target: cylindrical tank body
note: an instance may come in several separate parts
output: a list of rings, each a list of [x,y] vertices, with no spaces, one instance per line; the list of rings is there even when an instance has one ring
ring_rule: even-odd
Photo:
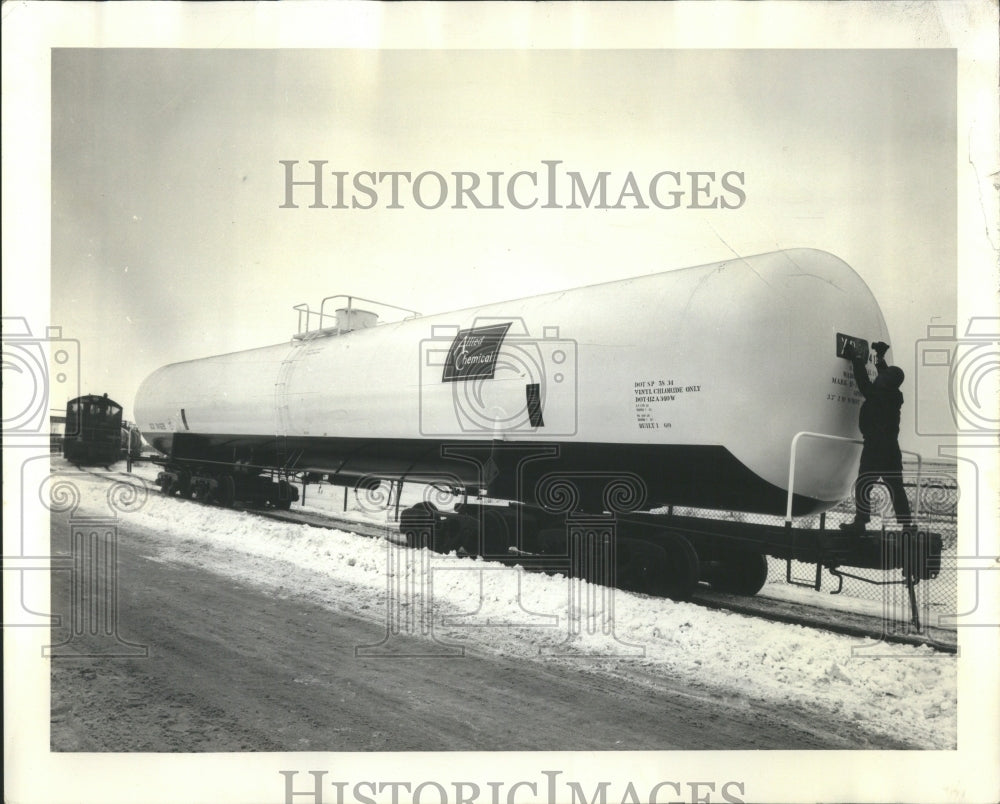
[[[856,440],[860,400],[848,361],[836,356],[838,332],[868,341],[889,340],[883,316],[866,284],[845,262],[821,250],[793,249],[334,334],[313,332],[285,344],[164,366],[145,380],[136,397],[136,419],[147,441],[173,457],[287,467],[352,477],[366,474],[427,480],[448,477],[516,500],[531,496],[524,487],[558,473],[579,477],[630,474],[640,482],[648,505],[673,504],[751,511],[783,512],[792,438],[803,430]],[[809,438],[799,445],[795,485],[797,513],[827,508],[849,494],[861,447],[853,443]]]

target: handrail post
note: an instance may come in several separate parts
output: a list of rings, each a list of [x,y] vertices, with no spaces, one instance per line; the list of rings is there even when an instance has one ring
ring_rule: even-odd
[[[319,318],[318,327],[321,331],[325,326],[324,322],[325,320],[325,305],[328,300],[334,297],[325,297],[321,302],[319,314]]]
[[[793,437],[790,449],[789,476],[788,481],[788,492],[786,510],[785,523],[786,527],[790,527],[792,522],[793,492],[794,484],[796,451],[799,438],[805,433],[799,432]]]

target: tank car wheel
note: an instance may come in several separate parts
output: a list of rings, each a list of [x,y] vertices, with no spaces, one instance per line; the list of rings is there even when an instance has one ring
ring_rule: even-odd
[[[176,493],[181,497],[188,500],[192,495],[191,480],[190,472],[182,471],[178,473],[176,481],[170,490],[171,494]]]
[[[407,547],[414,548],[430,547],[433,542],[433,536],[438,510],[431,502],[421,502],[404,510],[400,516],[399,528],[406,541]],[[429,534],[430,543],[425,544],[424,534]]]
[[[482,539],[485,555],[494,556],[508,556],[508,547],[517,545],[517,532],[516,521],[509,516],[505,516],[505,512],[496,510],[489,506],[485,506],[481,509],[483,529]]]
[[[686,538],[678,534],[667,534],[664,543],[666,561],[662,576],[657,581],[659,589],[658,593],[675,600],[688,600],[698,583],[700,574],[699,559],[694,548]]]
[[[279,480],[277,486],[277,496],[273,503],[276,510],[290,510],[293,500],[291,484],[285,480]]]
[[[444,522],[439,521],[438,526],[435,530],[433,550],[444,554],[454,551],[460,554],[475,556],[479,554],[479,534],[478,519],[462,514],[450,514]]]
[[[214,499],[214,492],[211,491],[207,480],[203,477],[198,477],[197,479],[193,479],[190,487],[191,497],[194,501],[204,504],[210,504]]]
[[[217,501],[220,506],[228,508],[233,506],[235,499],[235,479],[230,475],[224,475],[218,479]]]
[[[677,600],[687,600],[696,587],[699,577],[699,561],[695,550],[687,539],[677,534],[663,534],[661,542],[657,543],[627,538],[619,539],[619,552],[618,585],[622,588],[657,596],[668,597]]]
[[[768,564],[765,555],[739,550],[732,550],[725,553],[721,558],[706,574],[706,579],[714,590],[748,596],[755,595],[765,584],[768,574]]]

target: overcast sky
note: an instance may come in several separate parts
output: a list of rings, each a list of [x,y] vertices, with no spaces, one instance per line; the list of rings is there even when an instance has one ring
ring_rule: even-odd
[[[165,363],[284,341],[297,327],[292,305],[341,292],[371,297],[429,313],[790,247],[807,246],[828,250],[850,263],[878,297],[892,335],[895,360],[911,374],[915,343],[932,323],[956,323],[955,131],[956,75],[954,52],[943,50],[734,50],[484,51],[55,49],[52,58],[52,321],[81,342],[82,390],[118,398],[128,414],[142,378]],[[373,209],[311,209],[311,189],[295,188],[297,209],[283,208],[285,189],[282,160],[299,160],[300,178],[312,175],[308,160],[327,160],[326,171],[346,171],[349,206],[351,178],[360,171],[473,172],[488,182],[488,172],[546,171],[541,160],[561,160],[558,171],[578,171],[589,181],[607,170],[612,205],[630,170],[645,195],[650,177],[662,171],[739,172],[744,201],[735,209],[648,208],[602,209],[543,209],[544,197],[530,211],[513,208],[501,190],[502,209],[452,209],[453,194],[439,209],[421,209],[407,186],[399,193],[403,209],[390,209],[386,182]],[[912,404],[904,421],[904,446],[929,448],[912,437]],[[323,200],[333,205],[336,187],[331,176]]]

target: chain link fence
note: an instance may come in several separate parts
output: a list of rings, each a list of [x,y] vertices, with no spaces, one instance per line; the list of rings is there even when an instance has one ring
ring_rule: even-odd
[[[939,534],[942,540],[942,567],[937,577],[919,582],[917,591],[921,620],[932,627],[950,627],[945,623],[957,612],[958,592],[955,560],[957,539],[957,505],[960,494],[956,464],[905,462],[903,474],[903,484],[919,530]],[[908,623],[911,617],[910,604],[902,570],[882,570],[859,568],[844,568],[848,575],[838,577],[825,570],[821,573],[819,593],[839,595],[842,599],[836,605],[852,608],[877,611],[889,622]],[[814,564],[769,558],[768,585],[788,584],[789,573],[792,583],[813,586],[816,581],[816,569]],[[839,530],[841,524],[853,521],[855,514],[854,498],[848,498],[824,514],[821,521],[820,515],[795,518],[795,528]],[[898,530],[889,493],[885,486],[878,484],[871,488],[871,520],[868,526],[869,531]],[[728,512],[722,516],[738,521],[757,524],[782,525],[783,517]],[[899,582],[887,586],[886,581]]]

